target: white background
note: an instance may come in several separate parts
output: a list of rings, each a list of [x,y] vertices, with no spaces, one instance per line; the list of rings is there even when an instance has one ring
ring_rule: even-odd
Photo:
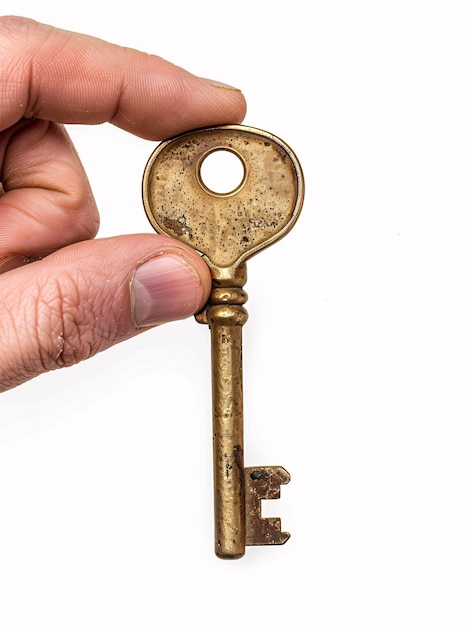
[[[306,176],[305,206],[297,225],[286,238],[248,262],[249,321],[244,329],[246,465],[282,464],[293,479],[263,511],[280,517],[292,537],[284,547],[249,548],[242,561],[221,562],[213,554],[209,331],[191,319],[156,329],[68,370],[48,374],[0,396],[0,625],[176,625],[467,626],[471,623],[471,236],[471,73],[470,2],[450,0],[340,1],[183,0],[179,2],[111,1],[1,0],[2,14],[18,14],[157,54],[193,72],[242,87],[249,103],[245,123],[277,134],[297,152]],[[69,128],[93,185],[102,216],[101,236],[151,230],[141,205],[141,176],[154,145],[109,126]]]

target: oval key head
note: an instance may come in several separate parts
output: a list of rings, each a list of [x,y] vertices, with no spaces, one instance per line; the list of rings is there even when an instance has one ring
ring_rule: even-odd
[[[303,203],[304,187],[301,167],[293,151],[277,137],[264,131],[244,126],[228,125],[201,129],[183,134],[159,144],[146,165],[143,182],[143,199],[147,217],[156,231],[180,240],[194,248],[203,255],[211,269],[214,280],[229,280],[234,277],[237,267],[249,257],[278,240],[290,230],[298,218]],[[234,188],[222,193],[212,190],[203,179],[201,171],[207,157],[218,151],[228,151],[241,161],[243,174],[240,181]]]

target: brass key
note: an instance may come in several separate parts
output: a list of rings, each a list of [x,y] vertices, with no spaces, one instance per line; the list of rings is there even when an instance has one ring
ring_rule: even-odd
[[[244,556],[246,545],[273,545],[285,543],[290,535],[282,531],[279,518],[261,518],[261,498],[279,498],[281,485],[289,482],[289,474],[281,467],[244,467],[243,450],[242,327],[249,317],[244,306],[248,296],[242,288],[246,281],[246,259],[285,236],[297,220],[303,203],[304,189],[302,170],[294,153],[286,144],[270,133],[249,127],[232,125],[201,129],[183,134],[160,144],[150,157],[143,177],[143,200],[148,219],[157,232],[179,239],[197,250],[207,262],[212,273],[213,285],[206,307],[194,317],[200,322],[209,324],[211,335],[215,533],[215,552],[219,558],[234,559]],[[212,190],[204,182],[201,172],[202,164],[209,155],[220,150],[230,152],[240,159],[243,167],[242,181],[233,189],[222,194]]]

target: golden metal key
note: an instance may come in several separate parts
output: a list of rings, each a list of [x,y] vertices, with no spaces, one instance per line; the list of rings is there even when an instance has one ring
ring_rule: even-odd
[[[290,535],[282,531],[279,518],[261,518],[261,499],[279,498],[281,485],[289,482],[289,474],[281,467],[244,467],[242,368],[242,327],[248,316],[244,306],[248,298],[243,288],[246,281],[246,259],[278,240],[291,229],[298,217],[303,203],[304,187],[301,167],[293,151],[277,137],[264,131],[248,127],[232,125],[201,129],[183,134],[160,144],[150,157],[143,177],[143,201],[148,218],[155,230],[184,242],[199,251],[209,265],[213,280],[211,295],[204,309],[194,317],[200,322],[208,324],[211,330],[215,535],[215,552],[218,557],[228,559],[240,558],[245,554],[245,545],[273,545],[285,543]],[[226,151],[239,158],[244,175],[234,189],[220,193],[209,188],[203,179],[201,169],[207,157],[217,151]]]

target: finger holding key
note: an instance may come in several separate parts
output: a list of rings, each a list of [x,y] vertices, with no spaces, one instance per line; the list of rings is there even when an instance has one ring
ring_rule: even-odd
[[[154,234],[136,234],[91,241],[84,241],[60,249],[40,261],[11,270],[0,276],[0,392],[10,389],[45,372],[73,365],[138,334],[151,327],[190,316],[201,308],[207,299],[210,287],[210,274],[204,261],[193,251],[184,245]]]
[[[64,123],[96,124],[110,122],[127,131],[146,139],[159,140],[189,129],[207,125],[241,121],[245,114],[245,100],[239,89],[213,80],[200,78],[158,56],[112,44],[90,36],[65,31],[24,18],[14,17],[0,17],[0,38],[2,61],[0,65],[0,130],[10,127],[23,117],[35,117],[39,119]]]
[[[98,124],[106,121],[143,138],[157,140],[194,127],[217,123],[241,121],[245,113],[245,101],[240,91],[211,80],[199,78],[159,57],[17,17],[0,17],[0,213],[2,217],[0,240],[0,300],[2,307],[0,330],[0,390],[6,390],[48,370],[78,362],[151,326],[190,315],[204,305],[210,280],[209,270],[196,253],[179,243],[177,254],[169,254],[161,237],[146,234],[144,246],[140,235],[129,235],[109,240],[92,240],[98,229],[98,212],[83,168],[62,123]],[[153,260],[161,260],[152,271],[147,271]]]

